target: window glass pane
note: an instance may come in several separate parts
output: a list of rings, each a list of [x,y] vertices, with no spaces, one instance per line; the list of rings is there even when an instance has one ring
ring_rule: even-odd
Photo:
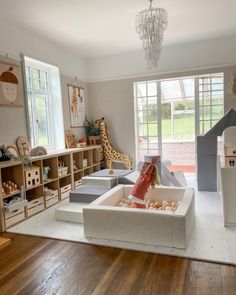
[[[32,138],[31,139],[33,144],[32,144],[34,147],[35,143],[35,137],[33,125],[32,125],[34,120],[33,117],[33,109],[32,98],[32,94],[29,90],[27,93],[28,101],[28,109],[29,117],[29,121],[31,136]]]
[[[174,135],[174,139],[177,140],[188,140],[193,139],[195,132],[195,117],[194,113],[189,113],[191,114],[180,114],[174,115],[174,131],[173,129]]]
[[[158,150],[158,138],[156,137],[149,137],[149,149],[152,150]]]
[[[213,102],[215,100],[222,100],[223,101],[224,94],[223,91],[213,91],[212,94],[212,98]]]
[[[151,136],[156,136],[157,138],[158,133],[157,124],[155,124],[151,123],[151,125],[149,122],[148,127],[148,135]]]
[[[147,114],[148,118],[147,118],[149,123],[153,123],[157,122],[157,109],[153,109],[153,110],[147,112]]]
[[[148,140],[146,136],[146,138],[140,137],[139,137],[138,141],[139,145],[139,149],[146,150],[148,150]]]
[[[139,111],[138,114],[138,123],[147,123],[147,111]]]
[[[212,88],[211,86],[212,91],[219,91],[219,90],[223,91],[223,85],[221,84],[212,84]]]
[[[33,78],[32,83],[32,88],[37,90],[37,89],[41,88],[39,86],[39,81],[38,80],[34,80]]]
[[[141,98],[137,99],[138,110],[144,110],[145,109],[146,111],[146,107],[147,101],[146,96],[145,98]]]
[[[162,119],[162,139],[165,140],[171,140],[172,138],[172,131],[171,118],[169,117],[167,117]]]
[[[40,89],[42,90],[46,90],[47,88],[47,84],[45,82],[41,81],[40,82]]]
[[[139,124],[138,127],[138,131],[139,137],[146,138],[148,133],[147,128],[147,124]]]
[[[213,82],[211,83],[218,83],[223,84],[224,80],[223,82],[223,76],[221,75],[217,77],[217,76],[212,77],[211,81]]]
[[[195,109],[195,104],[193,100],[183,100],[180,102],[176,102],[172,105],[174,105],[174,111],[178,112],[182,112],[182,113],[191,111]]]
[[[38,80],[39,80],[40,71],[36,69],[32,69],[32,75],[33,79]]]
[[[192,78],[190,79],[183,79],[184,92],[185,92],[186,97],[194,97],[194,79]]]
[[[182,98],[182,95],[180,87],[179,82],[178,80],[171,80],[169,81],[165,81],[161,82],[161,87],[163,95],[165,100],[167,99],[171,99]]]
[[[148,100],[148,110],[152,110],[157,109],[157,97],[149,97]]]
[[[43,71],[40,71],[40,80],[46,82],[47,80],[47,72]]]
[[[137,97],[146,96],[147,96],[146,89],[146,83],[137,83],[139,84],[135,84],[137,85],[136,90],[137,88]]]
[[[47,117],[47,97],[44,95],[35,95],[35,105],[37,112],[37,117],[35,118],[37,123],[38,128],[38,144],[41,145],[45,145],[49,144],[48,124]]]
[[[222,116],[223,118],[223,109],[222,104],[220,107],[220,105],[218,106],[212,106],[212,120],[214,120],[218,119],[219,120]]]
[[[200,133],[205,134],[211,127],[211,122],[209,121],[202,121],[200,125],[202,128],[202,132]]]
[[[157,94],[157,83],[155,82],[149,82],[148,85],[148,96],[156,96]]]

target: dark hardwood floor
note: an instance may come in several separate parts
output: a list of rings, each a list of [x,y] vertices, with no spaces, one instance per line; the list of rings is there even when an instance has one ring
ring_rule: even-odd
[[[119,294],[123,295],[128,294],[136,295],[140,294],[151,295],[171,294],[175,295],[190,294],[224,294],[231,295],[236,294],[236,267],[232,266],[197,261],[168,256],[97,246],[28,236],[9,234],[2,234],[0,236],[12,238],[11,244],[0,250],[0,295],[27,294],[36,294],[49,295],[53,294],[68,295],[72,294],[80,295],[101,294],[114,295]]]

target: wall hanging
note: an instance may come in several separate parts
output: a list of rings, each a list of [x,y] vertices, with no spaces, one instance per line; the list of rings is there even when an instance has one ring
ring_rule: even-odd
[[[71,127],[79,127],[83,126],[85,118],[85,104],[84,93],[84,89],[80,87],[68,84],[68,91],[69,99],[70,113],[71,123]]]

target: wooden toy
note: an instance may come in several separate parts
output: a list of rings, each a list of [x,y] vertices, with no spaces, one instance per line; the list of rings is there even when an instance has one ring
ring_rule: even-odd
[[[132,169],[133,159],[127,154],[122,153],[118,152],[115,150],[110,142],[108,135],[107,128],[104,118],[97,120],[94,122],[101,128],[101,132],[102,142],[104,153],[106,165],[108,169],[112,169],[112,162],[114,161],[118,161],[122,162],[127,169]]]
[[[58,173],[59,177],[60,177],[64,176],[68,174],[68,167],[65,167],[65,165],[64,161],[60,160],[58,160]]]
[[[48,167],[43,167],[43,180],[46,181],[49,179],[49,176],[48,176],[51,169],[51,168],[47,166]]]
[[[17,191],[18,191],[18,185],[15,183],[11,181],[7,181],[2,183],[2,188],[3,194],[8,195],[6,194],[11,194]]]
[[[29,188],[40,184],[40,167],[33,165],[31,166],[27,166],[24,168],[25,184],[26,188]]]
[[[229,147],[225,146],[225,166],[228,167],[232,167],[236,166],[236,147]]]
[[[30,144],[27,138],[26,138],[22,136],[21,136],[17,138],[16,143],[20,156],[29,156],[30,154],[31,149]]]

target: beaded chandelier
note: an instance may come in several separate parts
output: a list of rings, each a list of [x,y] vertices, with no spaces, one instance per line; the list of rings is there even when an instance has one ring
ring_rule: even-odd
[[[150,4],[148,9],[143,10],[138,13],[135,20],[136,24],[136,30],[140,38],[143,42],[143,47],[145,51],[145,58],[147,62],[148,68],[149,69],[157,66],[158,61],[161,51],[162,44],[163,40],[163,32],[167,27],[168,22],[167,17],[167,11],[162,8],[156,8],[152,7],[153,0],[149,0]]]

